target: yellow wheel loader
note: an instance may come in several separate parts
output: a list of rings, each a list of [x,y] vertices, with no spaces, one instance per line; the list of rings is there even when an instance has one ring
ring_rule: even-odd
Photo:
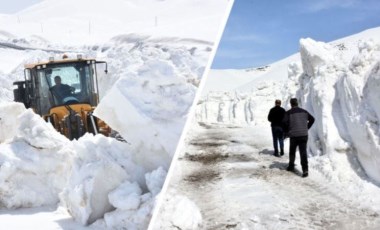
[[[65,54],[61,60],[55,60],[49,57],[49,61],[30,64],[25,65],[24,73],[25,77],[24,81],[19,81],[12,83],[18,87],[14,89],[14,101],[23,102],[26,108],[32,108],[34,112],[42,116],[47,122],[51,123],[56,130],[71,140],[79,138],[87,132],[95,134],[101,133],[107,136],[110,134],[111,130],[106,123],[94,116],[93,112],[99,102],[97,74],[97,68],[102,67],[107,74],[107,63],[93,59],[85,59],[79,55],[75,58],[70,60]]]

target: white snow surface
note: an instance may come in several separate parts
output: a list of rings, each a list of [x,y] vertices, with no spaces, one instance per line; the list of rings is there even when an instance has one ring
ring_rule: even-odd
[[[145,229],[148,225],[156,198],[160,191],[187,115],[214,44],[222,19],[232,2],[228,1],[152,0],[135,1],[127,0],[91,0],[73,1],[46,0],[29,8],[12,15],[1,15],[0,20],[0,192],[0,223],[10,229],[28,229],[35,224],[43,229],[61,228],[90,229]],[[126,143],[99,135],[95,136],[88,134],[75,141],[69,141],[38,116],[21,104],[13,102],[13,81],[23,80],[23,64],[46,60],[52,55],[58,60],[64,52],[72,57],[79,54],[108,62],[108,73],[98,76],[101,101],[96,110],[96,115],[105,121],[125,139]],[[28,227],[19,223],[27,220],[31,223]],[[25,213],[30,214],[36,221],[26,217]]]
[[[64,1],[56,0],[45,0],[15,14],[0,16],[0,38],[4,37],[10,39],[32,40],[43,46],[47,44],[64,44],[68,45],[97,44],[101,42],[106,42],[117,35],[126,34],[137,34],[155,38],[170,37],[178,39],[196,39],[210,41],[214,41],[219,28],[219,24],[228,4],[228,0],[210,0],[206,1],[198,0],[193,1],[185,0],[141,0],[137,1],[131,0],[68,0]]]
[[[197,205],[191,200],[187,197],[183,195],[178,195],[178,191],[171,189],[166,192],[163,196],[163,201],[165,205],[161,208],[158,214],[159,218],[157,218],[155,222],[150,225],[150,228],[154,229],[158,228],[154,226],[160,226],[161,229],[181,229],[188,230],[199,229],[202,225],[202,215]]]

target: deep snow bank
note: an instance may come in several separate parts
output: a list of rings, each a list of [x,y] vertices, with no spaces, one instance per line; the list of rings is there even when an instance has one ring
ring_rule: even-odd
[[[26,109],[16,103],[8,103],[12,98],[12,81],[22,79],[22,63],[42,60],[49,56],[60,57],[52,52],[31,49],[20,53],[22,58],[5,71],[0,73],[1,78],[8,79],[4,81],[0,92],[5,96],[0,99],[4,110],[0,114],[3,127],[0,137],[4,143],[0,144],[3,182],[0,186],[4,194],[1,201],[1,206],[11,208],[61,204],[79,223],[109,228],[123,226],[140,229],[146,228],[150,219],[156,196],[160,191],[170,162],[205,65],[211,50],[210,44],[197,41],[190,41],[174,44],[150,42],[138,36],[126,35],[101,45],[76,47],[82,54],[109,62],[109,74],[98,76],[101,100],[96,113],[122,135],[129,143],[121,143],[110,138],[88,135],[76,141],[70,142],[55,131],[35,114],[24,117],[17,117]],[[55,45],[53,49],[66,50],[71,47]],[[20,146],[18,136],[22,136],[24,144]],[[0,49],[4,55],[11,51],[7,49]],[[31,156],[41,161],[29,161]],[[76,52],[68,52],[70,57]],[[19,123],[24,124],[20,130]],[[32,194],[45,194],[40,196]]]
[[[12,208],[27,207],[35,207],[60,203],[75,219],[83,224],[90,224],[99,220],[95,225],[106,228],[112,228],[123,224],[131,228],[144,229],[148,224],[155,198],[160,191],[166,176],[166,171],[160,167],[151,172],[134,161],[128,144],[101,135],[93,136],[89,134],[76,141],[71,142],[63,136],[55,131],[53,127],[29,109],[27,110],[19,103],[2,104],[2,108],[9,113],[1,115],[1,120],[7,121],[7,126],[10,131],[14,130],[14,137],[8,138],[5,143],[0,145],[0,202],[0,207]]]
[[[229,92],[211,92],[198,103],[200,103],[196,110],[196,115],[198,120],[203,122],[216,123],[218,122],[230,124],[248,124],[252,125],[259,124],[266,120],[267,112],[267,107],[262,105],[270,105],[274,103],[274,98],[282,98],[281,92],[282,82],[269,81],[263,82],[259,82],[252,88],[251,92],[241,92],[237,91]]]
[[[340,51],[326,44],[316,42],[310,39],[302,39],[301,44],[301,53],[304,73],[300,75],[298,80],[301,86],[297,94],[301,100],[303,106],[315,114],[317,118],[316,126],[312,131],[312,142],[317,144],[311,147],[313,154],[329,154],[344,153],[352,150],[357,154],[361,164],[370,177],[380,182],[380,167],[379,118],[378,99],[380,89],[379,76],[380,49],[378,44],[371,40],[358,42],[357,52],[349,63],[342,62]]]
[[[184,124],[186,114],[192,102],[206,62],[211,50],[208,44],[193,43],[182,45],[173,45],[152,43],[148,41],[141,41],[130,43],[127,36],[116,40],[117,48],[112,48],[104,53],[104,59],[110,62],[110,72],[113,72],[112,76],[105,76],[100,79],[102,86],[102,91],[107,92],[94,114],[106,121],[112,127],[120,133],[131,145],[135,154],[136,160],[149,169],[154,169],[160,166],[168,167]]]
[[[378,102],[380,87],[380,48],[378,38],[373,36],[379,30],[370,30],[329,44],[308,39],[300,39],[300,60],[296,62],[288,58],[288,72],[282,71],[283,79],[277,78],[279,71],[274,71],[272,80],[270,68],[266,74],[267,78],[238,88],[239,89],[231,92],[211,92],[202,99],[197,107],[197,121],[207,122],[257,125],[261,123],[267,123],[266,117],[276,98],[282,99],[285,108],[289,108],[289,98],[298,97],[301,105],[316,117],[316,123],[310,131],[309,153],[316,156],[325,155],[311,164],[332,180],[348,182],[365,187],[359,177],[362,176],[360,165],[364,168],[367,175],[380,183],[380,129],[379,125],[380,113]],[[238,90],[246,89],[242,92]]]
[[[53,127],[48,124],[31,110],[26,110],[22,104],[16,103],[9,103],[1,106],[2,111],[7,111],[7,114],[1,114],[1,121],[7,121],[5,125],[1,124],[1,129],[3,133],[8,131],[8,137],[13,134],[12,139],[0,145],[0,207],[14,208],[23,207],[33,207],[58,203],[58,194],[63,188],[68,178],[73,153],[70,141],[55,131]]]

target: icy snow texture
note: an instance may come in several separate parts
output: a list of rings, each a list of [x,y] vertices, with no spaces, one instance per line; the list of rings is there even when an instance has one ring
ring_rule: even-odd
[[[120,185],[117,189],[110,193],[109,198],[110,202],[117,208],[115,211],[104,214],[104,222],[108,228],[119,228],[123,226],[127,229],[146,229],[149,223],[149,218],[152,214],[152,210],[156,197],[156,192],[160,191],[167,174],[161,167],[149,173],[145,174],[146,181],[146,185],[148,188],[148,192],[144,194],[138,194],[142,191],[136,186],[136,183],[132,183],[126,182]],[[102,226],[100,222],[98,224]]]
[[[330,61],[320,62],[310,59],[309,49],[322,49],[318,43],[308,40],[301,40],[301,52],[303,63],[309,63],[311,72],[304,72],[300,80],[301,88],[297,93],[302,99],[302,104],[316,115],[318,120],[316,128],[312,130],[312,142],[317,142],[320,146],[313,146],[313,154],[330,154],[346,152],[353,150],[357,153],[360,162],[368,175],[380,183],[380,166],[379,119],[378,98],[380,89],[379,80],[379,72],[380,50],[378,45],[372,41],[362,41],[358,43],[358,52],[353,58],[351,62],[348,66],[343,66],[335,50],[331,48],[324,51],[324,57],[322,53],[319,58]],[[336,59],[330,60],[333,55]],[[305,57],[302,53],[308,54]]]
[[[8,139],[13,138],[16,134],[18,126],[17,121],[15,118],[25,111],[25,106],[21,103],[2,103],[4,104],[0,104],[0,142],[3,142]]]
[[[126,179],[127,179],[127,174],[119,164],[114,160],[109,158],[104,150],[104,145],[90,142],[82,139],[74,145],[78,153],[79,159],[74,159],[73,171],[72,172],[68,184],[61,194],[61,200],[75,219],[84,224],[92,223],[99,218],[103,217],[104,213],[109,212],[115,208],[108,202],[108,194]],[[77,146],[84,142],[84,147]]]
[[[142,194],[142,190],[136,182],[132,183],[128,181],[126,181],[108,195],[110,203],[115,207],[121,209],[126,210],[130,210],[137,209],[140,204],[140,195]]]
[[[158,168],[158,169],[146,174],[145,177],[147,186],[149,190],[154,196],[158,194],[161,190],[161,188],[164,183],[166,176],[166,171],[161,167]]]
[[[202,222],[202,217],[201,213],[199,209],[195,203],[185,196],[181,195],[176,195],[175,190],[169,190],[165,195],[165,206],[162,206],[160,210],[161,215],[156,220],[155,224],[155,228],[164,229],[183,229],[185,230],[200,229]]]

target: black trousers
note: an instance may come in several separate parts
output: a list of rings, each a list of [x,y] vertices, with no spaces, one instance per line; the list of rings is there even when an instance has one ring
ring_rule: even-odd
[[[272,131],[273,145],[275,154],[279,153],[278,152],[278,142],[280,146],[280,151],[283,152],[284,146],[284,134],[283,130],[281,126],[272,126]]]
[[[303,136],[301,137],[291,137],[290,139],[289,158],[289,165],[290,167],[294,167],[294,164],[296,156],[296,151],[297,145],[299,148],[300,155],[301,161],[302,171],[307,173],[308,169],[307,149],[307,146],[308,136]]]

